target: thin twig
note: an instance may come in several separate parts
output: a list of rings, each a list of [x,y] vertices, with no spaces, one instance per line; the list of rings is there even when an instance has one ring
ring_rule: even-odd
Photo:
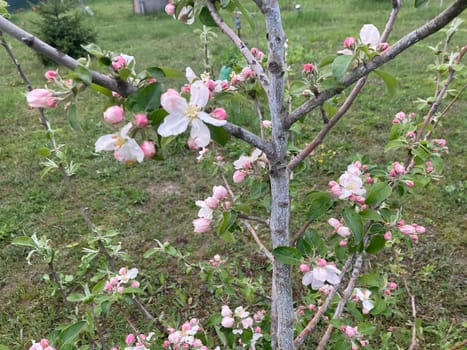
[[[411,293],[410,289],[409,289],[407,281],[404,275],[401,275],[401,278],[404,284],[404,286],[409,297],[411,301],[412,315],[412,336],[410,345],[408,349],[408,350],[412,350],[416,349],[418,345],[417,334],[417,329],[416,324],[417,316],[415,300],[415,296]]]
[[[259,238],[254,229],[247,221],[243,220],[243,222],[246,227],[251,234],[258,245],[263,252],[270,261],[273,262],[274,260],[274,258],[270,251],[266,248]]]
[[[339,281],[335,284],[326,298],[323,304],[319,307],[317,312],[307,325],[294,340],[294,344],[296,348],[302,345],[304,341],[311,333],[313,331],[325,312],[327,311],[329,306],[337,292],[343,280],[343,278],[346,272],[352,264],[353,259],[354,255],[348,256],[348,258],[342,269],[341,273],[339,277]]]
[[[337,306],[333,316],[333,320],[336,320],[340,318],[344,310],[345,305],[352,294],[356,281],[360,274],[360,272],[363,262],[363,257],[364,253],[361,253],[355,260],[354,266],[351,277],[348,283],[346,288],[343,293],[342,297]],[[321,339],[316,350],[324,350],[334,328],[333,324],[329,324],[327,328],[325,333]]]
[[[250,215],[247,214],[242,212],[238,212],[237,215],[238,218],[257,222],[267,226],[269,226],[269,220],[263,218]]]
[[[298,240],[304,233],[314,220],[313,219],[309,219],[300,227],[294,235],[291,241],[291,244],[293,247]]]

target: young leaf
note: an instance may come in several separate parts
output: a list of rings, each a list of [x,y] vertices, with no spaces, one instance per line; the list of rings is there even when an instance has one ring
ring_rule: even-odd
[[[348,207],[344,209],[343,214],[344,220],[346,224],[347,228],[348,226],[350,230],[351,231],[356,244],[357,245],[362,241],[363,237],[363,227],[362,218],[357,214],[353,208]]]
[[[332,206],[333,202],[330,193],[326,192],[314,192],[308,197],[312,200],[307,214],[309,220],[314,220],[323,214],[328,211],[328,209]]]
[[[81,129],[80,125],[77,118],[76,107],[73,103],[72,105],[70,105],[67,112],[68,112],[68,116],[69,122],[74,131],[80,131]]]
[[[370,205],[375,205],[380,203],[386,199],[391,195],[392,191],[391,187],[386,183],[384,182],[380,182],[372,186],[369,191],[365,201],[365,204]]]
[[[218,234],[221,236],[225,233],[235,224],[237,216],[237,214],[234,210],[229,212],[224,212],[223,215],[223,220],[218,229]]]
[[[334,77],[337,81],[340,81],[343,77],[347,71],[353,59],[353,55],[338,55],[334,60],[331,67],[332,67],[332,73]]]
[[[388,90],[389,94],[394,94],[397,88],[398,83],[395,77],[389,73],[381,70],[376,69],[374,72],[376,74],[384,81]]]
[[[278,260],[284,264],[291,265],[296,265],[300,264],[302,256],[299,250],[295,248],[287,246],[276,247],[272,252],[272,255]]]
[[[222,146],[225,146],[230,139],[230,134],[222,127],[214,126],[210,124],[206,124],[210,130],[211,134],[212,141],[213,140],[217,143]]]
[[[207,7],[203,7],[199,15],[199,18],[202,24],[206,26],[213,27],[217,26],[216,22],[214,21],[208,8]]]
[[[60,333],[60,342],[62,345],[71,343],[79,334],[87,324],[87,322],[85,321],[79,321],[63,329]]]
[[[112,97],[112,91],[106,88],[101,86],[94,83],[93,82],[90,86],[92,89],[103,94],[104,95],[108,97]]]
[[[36,247],[33,240],[30,237],[26,236],[20,236],[13,239],[12,244],[20,246],[24,246],[33,248]]]
[[[87,298],[84,294],[78,293],[72,293],[67,296],[67,300],[71,302],[80,302],[86,300]]]
[[[384,248],[386,242],[383,236],[381,235],[376,235],[372,237],[368,246],[366,249],[366,252],[370,254],[374,254]]]
[[[139,89],[128,97],[127,104],[129,109],[130,109],[134,112],[139,112],[144,111],[151,112],[159,108],[160,104],[160,98],[163,92],[161,83],[155,82]]]

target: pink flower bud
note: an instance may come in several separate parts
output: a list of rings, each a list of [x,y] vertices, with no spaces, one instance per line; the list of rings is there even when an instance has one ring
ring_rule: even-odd
[[[356,40],[354,37],[346,37],[344,41],[344,47],[348,48],[349,49],[353,48],[355,46]]]
[[[131,287],[135,288],[139,288],[140,287],[140,283],[137,281],[132,281],[131,283]]]
[[[120,286],[118,287],[117,287],[116,291],[119,293],[123,293],[124,289],[124,287]]]
[[[233,180],[235,183],[239,183],[243,182],[246,176],[247,175],[243,172],[239,170],[238,170],[234,172],[233,176]]]
[[[51,81],[58,76],[58,73],[56,71],[50,70],[45,72],[44,77],[49,81]]]
[[[313,71],[315,68],[313,64],[311,63],[305,63],[303,66],[303,72],[305,73],[309,73],[313,72]]]
[[[121,56],[117,56],[115,57],[114,58],[112,64],[113,69],[116,71],[117,71],[123,68],[127,65],[127,62],[125,58]]]
[[[343,247],[347,246],[348,243],[347,240],[342,240],[339,242],[339,246]]]
[[[191,324],[189,322],[185,322],[182,326],[181,329],[182,327],[182,331],[186,332],[190,330],[191,330]]]
[[[337,184],[336,185],[330,188],[330,192],[333,197],[339,197],[342,193],[343,191],[341,186]]]
[[[195,348],[199,348],[198,347],[202,346],[202,344],[201,340],[197,339],[194,339],[193,344],[192,342],[192,346]]]
[[[211,221],[210,219],[204,218],[199,218],[194,220],[193,220],[192,224],[193,224],[195,233],[204,233],[208,231],[210,227]]]
[[[44,338],[45,339],[41,339],[40,344],[40,346],[44,348],[48,346],[49,346],[49,340]]]
[[[442,147],[445,147],[446,145],[446,140],[444,139],[433,139],[434,144],[436,144]]]
[[[205,81],[205,84],[211,92],[215,90],[216,86],[216,83],[212,80],[208,79],[210,80]]]
[[[234,319],[230,317],[224,317],[221,322],[221,325],[225,328],[232,328],[234,323]]]
[[[335,218],[332,218],[328,219],[329,226],[330,224],[336,231],[341,225],[341,224],[339,220]]]
[[[214,186],[213,189],[213,197],[219,200],[223,200],[224,199],[228,196],[228,192],[226,188],[224,186],[220,185],[221,186]]]
[[[384,236],[384,239],[388,241],[392,239],[392,233],[389,231],[388,231],[384,234],[383,238]]]
[[[204,202],[208,208],[212,209],[216,209],[218,207],[219,201],[217,198],[213,197],[208,197]]]
[[[242,325],[244,329],[245,329],[249,328],[253,326],[253,322],[254,322],[252,318],[251,317],[247,317],[242,320]]]
[[[128,270],[124,267],[123,267],[119,269],[119,274],[122,275],[126,275],[127,271]]]
[[[225,203],[224,201],[224,207],[227,211],[228,210],[231,208],[231,203],[230,201],[226,201]]]
[[[385,42],[380,42],[382,43],[379,43],[377,48],[378,50],[378,51],[382,52],[388,49],[389,49],[390,46],[389,43]]]
[[[272,126],[272,121],[268,120],[263,120],[262,123],[263,127],[267,129],[271,128]]]
[[[227,114],[225,110],[226,109],[221,108],[217,108],[213,110],[211,114],[213,117],[219,120],[226,120],[227,118]]]
[[[414,243],[418,243],[419,238],[418,235],[411,235],[410,237]]]
[[[312,311],[316,309],[316,305],[312,304],[308,304],[310,305],[308,307],[310,311]]]
[[[404,234],[415,234],[416,232],[415,227],[414,227],[411,225],[403,225],[399,227],[400,232]]]
[[[110,279],[110,284],[113,286],[117,285],[119,281],[118,277],[114,277]]]
[[[328,320],[329,322],[329,317],[327,316],[323,316],[323,321],[327,322]]]
[[[394,282],[388,282],[388,284],[387,284],[389,289],[393,290],[397,289],[398,285]]]
[[[232,316],[232,312],[228,305],[223,305],[221,309],[221,315],[224,317],[230,317]]]
[[[300,264],[299,268],[300,272],[305,273],[310,271],[310,267],[306,264]]]
[[[182,86],[181,89],[181,93],[189,93],[191,90],[189,85],[187,84],[186,84]]]
[[[140,127],[146,127],[149,123],[148,116],[147,118],[146,114],[136,114],[135,117],[135,124]]]
[[[167,340],[165,340],[162,345],[164,348],[169,348],[170,346],[170,342]]]
[[[175,4],[171,2],[169,2],[165,7],[165,11],[167,15],[172,16],[175,14]]]
[[[30,108],[37,108],[56,107],[57,103],[57,99],[53,95],[52,91],[45,89],[35,89],[27,93],[27,102]]]
[[[120,122],[124,119],[124,111],[122,107],[117,105],[109,107],[103,114],[104,118],[104,119],[107,123],[112,124],[116,124]]]
[[[413,131],[408,131],[406,135],[408,138],[413,138],[415,136],[415,132]]]
[[[323,267],[327,265],[327,261],[324,259],[321,258],[317,259],[317,265],[321,267]]]
[[[410,180],[406,180],[405,182],[408,187],[414,187],[414,182]]]
[[[385,295],[388,296],[392,293],[391,292],[389,289],[386,289],[384,292]]]
[[[144,141],[140,146],[141,150],[142,150],[145,157],[145,158],[149,158],[153,157],[156,153],[155,145],[153,142],[149,141]]]
[[[125,339],[125,343],[128,345],[132,345],[135,341],[135,336],[131,333],[127,335]]]

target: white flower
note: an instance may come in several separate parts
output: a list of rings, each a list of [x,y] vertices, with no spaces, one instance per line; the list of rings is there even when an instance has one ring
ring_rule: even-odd
[[[339,194],[339,199],[343,199],[347,198],[353,194],[359,196],[360,196],[366,193],[366,191],[363,187],[363,183],[362,179],[358,176],[349,172],[345,172],[339,179],[339,183],[342,187],[342,191],[340,195]]]
[[[186,78],[190,84],[197,78],[196,74],[194,72],[191,67],[187,67],[186,69],[186,73],[185,74]]]
[[[380,38],[380,34],[377,28],[372,24],[364,24],[360,31],[360,39],[362,43],[366,44],[371,48],[375,50],[376,50],[378,43],[379,45]]]
[[[234,310],[234,316],[237,317],[242,318],[242,319],[247,317],[249,316],[249,312],[247,312],[241,305]]]
[[[119,278],[121,282],[126,283],[130,280],[133,279],[135,279],[138,274],[138,270],[137,268],[133,268],[129,270],[124,274],[120,275]]]
[[[108,151],[115,151],[115,155],[116,159],[122,162],[127,163],[132,163],[136,161],[141,163],[144,159],[144,153],[141,148],[136,141],[132,138],[127,135],[132,127],[132,123],[128,123],[116,134],[109,134],[101,136],[95,143],[95,152]]]
[[[191,97],[189,103],[174,90],[169,90],[161,96],[161,106],[170,114],[164,118],[164,122],[158,127],[158,133],[164,137],[177,135],[183,133],[191,122],[191,131],[190,136],[198,147],[205,147],[211,142],[210,131],[204,122],[217,126],[225,125],[226,121],[215,119],[202,110],[208,102],[209,98],[209,90],[202,81],[197,80],[191,86]]]
[[[212,209],[208,207],[205,201],[197,200],[195,203],[196,205],[200,207],[200,209],[198,212],[198,217],[201,218],[212,219],[212,215],[213,211]]]
[[[366,314],[374,308],[374,304],[373,303],[370,299],[371,291],[367,289],[354,288],[354,293],[362,303],[363,309],[363,313]]]
[[[302,280],[302,284],[306,286],[307,285],[311,284],[312,289],[316,290],[323,286],[326,281],[333,285],[338,283],[341,271],[337,269],[334,265],[328,264],[325,266],[316,266],[313,270],[308,272],[303,276]]]

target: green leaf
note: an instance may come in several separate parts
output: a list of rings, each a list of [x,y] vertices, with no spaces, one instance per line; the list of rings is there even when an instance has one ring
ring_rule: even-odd
[[[50,149],[49,149],[45,147],[41,147],[43,148],[39,148],[38,151],[39,155],[40,155],[47,158],[48,157],[49,157],[51,153]]]
[[[375,287],[379,288],[381,283],[382,278],[378,273],[374,272],[373,272],[361,276],[359,279],[359,283],[364,286],[369,287]]]
[[[362,218],[357,214],[353,208],[348,207],[343,210],[343,217],[347,227],[349,227],[350,231],[351,231],[356,244],[357,245],[362,241],[363,237],[363,227]]]
[[[319,62],[319,66],[320,68],[328,65],[332,64],[336,57],[335,55],[329,55],[325,57]]]
[[[80,125],[77,118],[76,107],[74,104],[71,104],[68,109],[67,111],[69,122],[74,131],[80,131],[81,129]]]
[[[103,56],[98,58],[98,63],[102,66],[111,66],[112,62],[112,61],[109,57],[105,56]]]
[[[157,79],[161,79],[167,76],[165,74],[163,70],[164,69],[162,69],[158,67],[151,67],[147,69],[146,70],[150,76]]]
[[[309,220],[314,220],[323,214],[326,213],[333,203],[333,201],[329,192],[315,192],[307,196],[311,201],[308,212],[307,211],[307,216]]]
[[[103,56],[104,54],[104,53],[101,48],[97,45],[93,43],[86,45],[81,45],[82,48],[92,55],[96,56],[98,58]]]
[[[338,55],[334,60],[331,67],[332,69],[332,73],[334,77],[337,81],[340,81],[348,70],[348,69],[350,65],[353,60],[353,56],[351,55]]]
[[[226,232],[235,224],[237,217],[237,213],[234,211],[230,211],[228,212],[224,212],[223,215],[223,220],[221,224],[219,225],[218,230],[218,234],[222,236],[225,232]]]
[[[210,124],[207,124],[208,127],[211,133],[211,139],[215,141],[217,143],[222,146],[225,146],[230,139],[230,134],[222,127],[218,126],[214,126]]]
[[[301,263],[302,256],[299,250],[293,247],[285,246],[275,248],[272,252],[272,255],[278,260],[284,264],[291,265],[297,265]]]
[[[378,252],[384,248],[385,246],[386,241],[382,235],[376,235],[372,237],[366,249],[366,252],[370,254],[374,254]]]
[[[63,329],[60,333],[60,343],[63,345],[72,343],[74,340],[79,334],[87,324],[87,322],[85,321],[79,321]]]
[[[139,288],[129,287],[125,287],[123,291],[123,294],[144,294],[144,291]]]
[[[359,214],[363,219],[375,221],[382,221],[382,217],[374,210],[370,209],[366,209],[362,211]]]
[[[303,256],[312,256],[314,250],[320,256],[326,256],[327,252],[327,247],[324,241],[320,236],[317,231],[312,229],[308,229],[298,240],[296,246]]]
[[[67,296],[67,300],[71,302],[81,302],[87,299],[87,298],[84,294],[78,293],[72,293]]]
[[[376,73],[384,82],[388,90],[389,94],[394,94],[397,88],[398,84],[398,83],[395,77],[389,73],[378,69],[374,70],[375,75]]]
[[[36,247],[33,240],[30,237],[26,236],[20,236],[13,239],[12,244],[20,246],[25,246],[33,248]]]
[[[10,350],[10,348],[2,344],[0,344],[0,350]]]
[[[94,83],[93,82],[90,86],[92,89],[108,97],[112,97],[112,91],[106,88],[101,86]]]
[[[414,5],[415,8],[417,8],[421,6],[427,2],[427,0],[415,0]]]
[[[152,112],[160,107],[160,98],[163,92],[161,83],[156,82],[145,86],[139,89],[128,97],[127,104],[128,108],[134,112],[142,112],[140,111]]]
[[[179,70],[173,68],[167,67],[159,67],[163,72],[166,78],[181,78],[185,79],[185,73]]]
[[[216,22],[214,21],[208,8],[207,7],[203,7],[199,15],[199,18],[202,24],[210,27],[214,27],[217,26]]]
[[[77,65],[72,74],[73,79],[78,79],[85,83],[87,85],[91,85],[92,83],[92,78],[91,73],[88,68],[85,67],[81,65]]]
[[[392,191],[391,187],[386,183],[384,182],[380,182],[370,187],[365,202],[365,204],[372,206],[372,205],[376,205],[382,202],[386,199],[391,195]]]
[[[405,140],[398,138],[399,139],[392,140],[387,143],[384,149],[384,152],[387,152],[391,150],[396,150],[405,147]]]

